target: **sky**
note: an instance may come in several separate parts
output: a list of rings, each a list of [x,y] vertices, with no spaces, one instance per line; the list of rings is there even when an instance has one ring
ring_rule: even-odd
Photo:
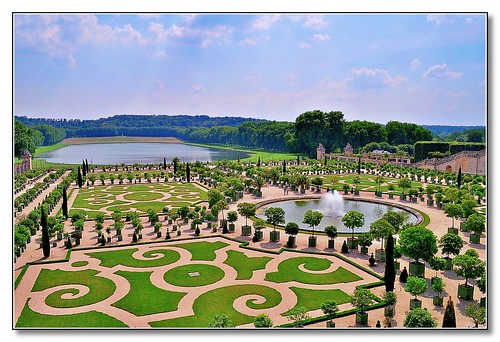
[[[83,13],[75,14],[14,14],[14,114],[32,117],[93,119],[121,114],[176,114],[251,117],[282,121],[292,121],[303,112],[318,109],[324,111],[342,111],[346,120],[366,120],[385,124],[392,120],[422,124],[467,125],[486,125],[486,15],[481,13],[465,14],[422,13],[330,14],[325,13],[199,14],[193,12],[182,14]]]

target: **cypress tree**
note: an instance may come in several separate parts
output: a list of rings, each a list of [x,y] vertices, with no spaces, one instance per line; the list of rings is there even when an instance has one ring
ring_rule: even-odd
[[[394,284],[396,276],[395,266],[394,261],[394,240],[392,234],[389,234],[387,239],[386,252],[385,272],[384,277],[386,292],[390,292],[394,290]]]
[[[41,219],[40,219],[42,230],[42,242],[43,254],[45,258],[49,257],[50,255],[50,240],[48,227],[47,220],[47,214],[45,210],[45,206],[43,204],[41,207]]]
[[[62,200],[63,198],[62,205],[62,211],[63,215],[65,218],[66,220],[68,217],[68,212],[67,195],[67,190],[65,186],[63,189]]]
[[[297,154],[297,165],[300,165],[300,158]]]
[[[461,185],[462,173],[461,166],[460,166],[457,177],[457,188],[460,189]]]
[[[257,167],[260,167],[261,165],[261,161],[259,156],[258,158]]]
[[[85,159],[86,174],[87,173],[89,173],[89,165],[87,159]]]
[[[362,158],[358,157],[358,161],[357,174],[360,174],[361,166],[361,159]]]
[[[85,177],[86,175],[86,168],[85,161],[82,160],[82,176]]]
[[[450,295],[449,297],[443,318],[443,322],[442,327],[451,328],[456,328],[456,319],[454,307],[454,304]]]
[[[82,187],[83,183],[83,179],[80,166],[78,168],[77,179],[77,183],[80,189]]]
[[[186,177],[188,184],[190,181],[190,168],[189,163],[186,163]]]
[[[286,173],[286,162],[287,161],[283,160],[283,174]]]
[[[166,159],[164,156],[163,163],[163,168],[165,171],[167,167],[166,164]]]
[[[325,155],[324,160],[324,165],[326,168],[327,164],[327,158]]]
[[[177,157],[173,159],[173,167],[174,175],[176,175],[177,171]]]

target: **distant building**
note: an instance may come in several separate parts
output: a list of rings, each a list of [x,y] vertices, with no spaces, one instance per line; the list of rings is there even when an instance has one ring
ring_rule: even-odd
[[[353,154],[353,148],[348,142],[344,149],[344,153],[345,155],[349,155]]]
[[[325,156],[326,150],[322,144],[320,142],[319,145],[317,149],[317,160],[322,160]]]
[[[20,174],[30,170],[32,169],[32,156],[27,148],[25,150],[22,158],[22,162],[18,164],[14,165],[14,175]]]

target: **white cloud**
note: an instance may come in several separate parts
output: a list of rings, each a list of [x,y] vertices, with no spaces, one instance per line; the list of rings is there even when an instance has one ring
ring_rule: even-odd
[[[420,60],[419,59],[415,59],[411,61],[411,70],[413,71],[417,69],[418,69],[421,64]]]
[[[286,80],[288,85],[291,86],[298,84],[298,78],[294,73],[290,72],[285,76],[285,80]]]
[[[464,74],[461,72],[450,71],[447,65],[443,63],[442,64],[438,64],[431,67],[425,72],[422,76],[426,78],[446,78],[457,79],[463,77]]]
[[[160,89],[161,90],[163,91],[165,88],[165,87],[162,81],[158,80],[156,80],[156,83]]]
[[[167,57],[167,53],[163,50],[158,50],[160,51],[156,51],[153,55],[153,56],[161,58]]]
[[[265,30],[269,29],[272,25],[280,19],[280,15],[263,15],[255,19],[252,23],[252,30]]]
[[[309,48],[310,46],[310,44],[306,43],[308,42],[302,41],[301,42],[300,41],[298,45],[300,49],[305,48]]]
[[[257,80],[256,76],[252,75],[248,75],[244,77],[244,80],[248,82],[253,82]]]
[[[329,41],[330,39],[331,38],[327,35],[329,34],[314,34],[312,38],[315,41]]]
[[[317,30],[320,30],[324,28],[330,24],[325,20],[323,16],[317,15],[310,15],[312,16],[307,16],[305,21],[303,25],[305,27]]]
[[[427,15],[427,21],[432,23],[437,26],[439,26],[446,23],[452,23],[453,21],[450,17],[446,15],[439,14],[437,15]]]
[[[183,26],[173,25],[167,29],[160,23],[149,23],[148,31],[152,36],[153,41],[163,42],[168,40],[182,42],[180,43],[199,45],[205,48],[215,42],[221,42],[226,43],[230,41],[233,29],[229,27],[221,25],[218,25],[212,28],[206,29],[200,29]]]
[[[363,86],[371,87],[398,86],[408,81],[408,79],[400,75],[391,76],[387,70],[381,69],[359,68],[361,69],[351,69],[351,72],[354,76],[352,82],[358,85]]]
[[[205,86],[204,85],[196,84],[192,86],[192,88],[193,92],[198,93],[200,93],[204,91],[205,90]]]
[[[260,35],[262,36],[249,37],[245,39],[238,42],[238,44],[243,46],[248,45],[255,45],[262,42],[267,41],[271,38],[270,37],[269,35]]]

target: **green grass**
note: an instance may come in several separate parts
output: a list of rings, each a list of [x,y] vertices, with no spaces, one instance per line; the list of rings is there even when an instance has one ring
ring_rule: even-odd
[[[291,281],[295,281],[306,284],[316,284],[321,285],[341,283],[346,283],[361,280],[362,278],[351,272],[341,267],[331,272],[318,274],[312,273],[307,273],[302,271],[298,268],[302,263],[306,270],[315,271],[327,270],[330,267],[331,261],[325,258],[307,257],[295,257],[282,261],[278,266],[278,271],[266,274],[265,280],[280,283]]]
[[[36,157],[43,154],[68,146],[67,144],[62,143],[58,143],[53,145],[47,146],[41,146],[36,148],[35,150],[34,157]]]
[[[88,261],[77,261],[73,263],[70,265],[73,267],[83,267],[87,265],[88,265]]]
[[[118,271],[114,273],[127,279],[130,284],[130,290],[126,296],[113,304],[113,306],[123,309],[135,315],[140,316],[173,311],[177,310],[179,302],[187,293],[170,291],[158,288],[151,283],[150,278],[152,272],[138,272]]]
[[[92,257],[101,260],[100,266],[107,267],[113,267],[119,265],[130,267],[155,267],[168,265],[180,260],[180,255],[176,251],[164,249],[156,249],[145,252],[142,256],[151,259],[141,260],[133,258],[132,254],[139,250],[138,248],[129,248],[131,249],[112,250],[108,250],[100,252],[90,252],[84,253]],[[160,254],[164,255],[161,258],[153,259],[154,256]]]
[[[84,313],[65,315],[48,315],[35,312],[30,309],[28,305],[29,299],[25,305],[21,314],[16,324],[16,328],[90,328],[127,328],[128,326],[115,318],[100,312],[92,311]]]
[[[237,275],[236,280],[244,280],[251,279],[253,275],[253,271],[257,270],[264,269],[269,261],[273,259],[270,257],[248,257],[242,252],[230,250],[226,252],[228,256],[224,263],[232,267],[237,271]]]
[[[70,285],[79,284],[87,287],[91,290],[86,295],[76,298],[62,299],[61,296],[66,293],[76,295],[80,292],[76,288],[70,289],[64,289],[56,291],[47,296],[46,301],[47,305],[58,308],[70,308],[97,303],[107,298],[113,294],[116,288],[114,282],[106,278],[96,276],[99,272],[95,270],[67,271],[42,269],[33,287],[33,291],[42,291],[54,287],[64,285]]]
[[[200,241],[196,242],[179,244],[172,245],[176,247],[182,248],[190,252],[192,256],[191,261],[199,260],[206,261],[211,261],[215,260],[216,256],[215,251],[221,248],[228,246],[227,243],[216,241],[217,242]]]
[[[290,287],[291,290],[296,294],[297,298],[297,302],[295,306],[283,314],[284,315],[292,309],[301,307],[305,307],[309,311],[320,309],[322,304],[327,300],[331,300],[335,301],[337,305],[339,305],[350,302],[351,298],[350,296],[341,290],[337,289],[328,289],[324,290],[320,289],[307,289],[295,287]]]
[[[185,328],[196,327],[202,328],[208,326],[215,314],[226,314],[234,325],[240,325],[250,323],[254,321],[254,317],[242,314],[234,309],[233,304],[234,300],[245,295],[254,295],[265,298],[264,303],[256,304],[253,299],[246,302],[247,306],[254,309],[264,309],[273,307],[279,304],[282,299],[281,295],[278,291],[266,286],[250,284],[243,284],[219,288],[207,292],[199,296],[195,301],[193,305],[194,315],[149,323],[153,327],[181,327]]]
[[[178,266],[166,272],[163,278],[166,282],[175,286],[184,287],[197,287],[212,284],[224,278],[225,274],[223,270],[215,266],[204,264],[190,264],[188,265]],[[197,275],[193,275],[193,273],[197,273]]]
[[[159,199],[163,197],[163,194],[161,194],[153,192],[148,192],[134,191],[136,192],[126,194],[124,195],[124,199],[134,201],[150,201]]]

